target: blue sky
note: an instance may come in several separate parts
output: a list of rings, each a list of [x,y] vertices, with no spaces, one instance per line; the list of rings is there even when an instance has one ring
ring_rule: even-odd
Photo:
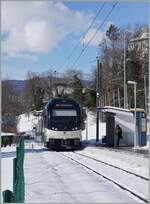
[[[66,60],[71,51],[85,31],[101,6],[103,2],[98,2],[94,3],[90,2],[74,2],[66,3],[45,1],[40,3],[30,1],[26,2],[13,1],[15,2],[6,1],[8,2],[2,3],[2,36],[6,36],[2,42],[2,78],[17,79],[21,80],[26,79],[27,72],[30,71],[42,73],[51,68],[59,73],[63,73],[66,69],[70,67],[83,48],[82,43],[75,51],[69,61]],[[90,62],[96,59],[98,52],[98,44],[105,33],[108,24],[113,23],[119,27],[123,28],[130,24],[132,28],[137,24],[148,25],[148,2],[119,2],[102,28],[98,32],[97,36],[86,50],[77,63],[74,68],[82,70],[85,73],[90,73],[95,62],[91,64]],[[96,22],[97,26],[102,22],[112,6],[113,2],[107,2]],[[96,25],[91,31],[91,33],[96,30]],[[89,39],[90,32],[85,41]],[[66,62],[66,65],[62,65]]]

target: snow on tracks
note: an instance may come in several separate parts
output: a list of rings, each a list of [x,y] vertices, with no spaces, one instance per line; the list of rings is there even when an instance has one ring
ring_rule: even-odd
[[[148,183],[147,179],[145,179],[141,178],[136,175],[130,173],[119,168],[114,167],[116,166],[109,165],[103,162],[97,161],[94,159],[87,156],[71,152],[64,152],[63,155],[72,160],[85,167],[102,176],[108,180],[114,183],[123,189],[129,192],[140,199],[141,200],[145,202],[148,202],[148,196],[149,198],[148,191],[148,187],[149,183]]]

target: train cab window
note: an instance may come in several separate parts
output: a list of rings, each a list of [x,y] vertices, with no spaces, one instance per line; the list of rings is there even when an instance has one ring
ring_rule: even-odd
[[[54,116],[77,116],[77,111],[75,110],[64,110],[66,109],[62,110],[64,109],[59,110],[57,109],[53,109],[52,114]]]

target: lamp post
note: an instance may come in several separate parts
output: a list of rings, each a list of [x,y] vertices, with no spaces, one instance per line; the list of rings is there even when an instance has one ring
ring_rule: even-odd
[[[136,134],[136,88],[137,82],[133,81],[129,81],[126,83],[134,85],[134,111],[135,109],[134,120],[135,129],[134,136],[134,147],[138,146],[137,145]]]
[[[124,32],[124,110],[126,107],[126,44],[125,31]]]
[[[147,116],[147,94],[146,81],[146,75],[144,75],[144,87],[145,101],[145,110]]]
[[[124,30],[124,109],[127,108],[127,94],[126,79],[126,32],[130,33],[134,33],[132,31],[128,30]]]
[[[100,62],[98,56],[97,59],[97,75],[96,90],[96,109],[99,105],[100,107],[100,80],[99,82],[100,78]],[[99,112],[97,111],[96,126],[96,142],[99,142]]]

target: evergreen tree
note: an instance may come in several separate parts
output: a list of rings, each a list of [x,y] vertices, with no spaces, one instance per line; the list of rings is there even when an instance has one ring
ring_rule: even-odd
[[[36,87],[36,89],[34,91],[34,101],[35,109],[37,110],[41,110],[43,107],[43,102],[44,94],[44,90],[40,87]]]
[[[116,26],[111,24],[106,32],[106,36],[109,38],[112,43],[113,50],[115,47],[115,43],[118,39],[119,35],[120,35],[119,30]]]
[[[87,87],[85,93],[84,98],[85,98],[84,102],[84,106],[88,107],[90,110],[95,110],[96,104],[96,81],[97,73],[95,68],[93,71],[93,73],[90,79],[91,82],[89,87]]]
[[[84,99],[83,95],[82,90],[83,92],[83,86],[81,81],[77,75],[74,75],[73,80],[72,86],[73,90],[72,97],[81,104],[83,104],[83,97]]]

